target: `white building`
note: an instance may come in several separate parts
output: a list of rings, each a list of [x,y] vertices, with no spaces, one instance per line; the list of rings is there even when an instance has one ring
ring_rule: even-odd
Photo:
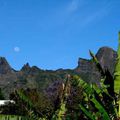
[[[0,100],[0,106],[5,105],[5,104],[10,102],[11,103],[16,103],[12,100]]]

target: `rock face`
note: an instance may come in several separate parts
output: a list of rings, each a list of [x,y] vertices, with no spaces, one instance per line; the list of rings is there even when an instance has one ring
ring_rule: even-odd
[[[5,96],[5,98],[8,94],[12,92],[14,88],[14,83],[13,85],[14,81],[18,78],[17,77],[15,73],[15,70],[12,69],[10,65],[9,65],[7,61],[4,57],[0,57],[0,88],[2,89]]]
[[[94,82],[98,83],[101,76],[98,70],[95,65],[91,60],[87,60],[85,59],[79,58],[78,63],[78,65],[76,69],[75,68],[75,73],[81,76],[82,79],[85,80],[90,83],[93,82]]]
[[[79,58],[78,62],[78,66],[74,69],[66,69],[68,70],[63,69],[59,69],[55,71],[49,70],[42,70],[35,66],[30,67],[30,66],[28,63],[24,65],[20,71],[17,71],[13,70],[4,57],[0,57],[0,87],[2,90],[7,100],[8,98],[10,93],[16,89],[21,88],[27,89],[28,88],[37,88],[38,91],[44,91],[45,89],[49,91],[49,90],[54,91],[54,89],[53,88],[57,89],[57,87],[55,87],[51,88],[51,86],[56,86],[56,83],[60,83],[61,85],[61,80],[62,82],[66,75],[67,74],[76,74],[81,76],[81,78],[88,82],[94,82],[99,83],[101,76],[97,69],[95,65],[90,58],[90,60]],[[113,49],[107,47],[103,47],[99,49],[96,55],[96,56],[103,68],[103,69],[108,68],[112,75],[113,75],[117,54]]]
[[[99,81],[101,77],[101,76],[98,70],[95,65],[90,58],[90,60],[83,59],[81,58],[79,58],[78,63],[77,69],[76,67],[74,71],[78,74],[80,74],[82,78],[89,82],[99,82]],[[107,68],[113,76],[113,74],[115,65],[117,56],[117,53],[112,49],[108,47],[103,47],[99,49],[96,55],[97,58],[101,65],[104,70]]]
[[[0,74],[4,74],[11,73],[13,70],[12,69],[5,58],[4,57],[0,57]]]
[[[115,62],[116,62],[117,55],[116,51],[115,51],[112,49],[108,47],[103,47],[99,49],[97,54],[96,55],[96,56],[103,68],[103,69],[108,68],[111,73],[112,75],[114,71]]]

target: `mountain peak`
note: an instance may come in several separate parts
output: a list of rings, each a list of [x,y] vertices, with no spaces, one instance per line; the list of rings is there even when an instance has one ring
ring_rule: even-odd
[[[97,58],[99,59],[104,56],[106,55],[110,57],[116,57],[117,53],[116,55],[116,51],[115,51],[111,48],[104,46],[106,47],[101,47],[98,51],[96,55]]]
[[[6,57],[0,57],[0,74],[5,74],[11,72],[12,72],[12,68],[11,67],[5,58]]]
[[[113,67],[114,69],[116,59],[117,57],[117,55],[116,50],[115,52],[112,48],[106,47],[101,47],[98,51],[96,55],[96,56],[104,70],[105,68],[109,69],[109,70],[111,73],[112,75],[114,71]]]
[[[29,63],[28,63],[24,64],[24,65],[21,70],[24,71],[30,71],[31,67],[30,67]]]
[[[7,59],[6,61],[5,57],[0,57],[0,64],[8,64]]]

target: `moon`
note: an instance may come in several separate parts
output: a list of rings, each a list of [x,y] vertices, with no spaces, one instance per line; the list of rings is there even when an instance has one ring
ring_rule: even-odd
[[[20,52],[20,48],[16,46],[15,48],[14,46],[14,51],[16,52]]]

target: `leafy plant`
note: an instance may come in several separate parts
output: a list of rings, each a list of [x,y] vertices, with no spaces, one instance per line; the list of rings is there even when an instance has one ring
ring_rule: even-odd
[[[104,70],[103,69],[101,65],[94,54],[90,51],[90,54],[92,58],[92,60],[96,65],[96,66],[100,72],[102,76],[102,78],[100,82],[100,86],[98,87],[97,88],[94,84],[94,87],[96,92],[101,94],[103,104],[105,107],[108,113],[110,114],[111,118],[115,118],[117,117],[116,113],[116,109],[114,105],[115,94],[114,91],[114,79],[113,77],[107,68]],[[99,101],[100,101],[99,97],[98,100]]]
[[[69,92],[68,93],[69,89],[70,85],[69,87],[70,83],[69,85],[69,77],[70,77],[68,74],[66,82],[65,81],[65,85],[63,82],[63,91],[61,101],[60,106],[56,112],[55,110],[55,113],[52,118],[52,120],[63,120],[66,114],[67,110],[66,106],[67,100],[67,99]]]
[[[118,54],[116,65],[115,69],[114,78],[114,88],[115,92],[117,95],[116,101],[118,105],[118,117],[120,117],[120,31],[119,34],[119,42],[117,54]]]
[[[85,94],[85,99],[83,100],[85,100],[87,104],[85,105],[81,105],[80,103],[80,106],[83,111],[90,119],[95,120],[97,118],[98,119],[100,115],[101,118],[106,120],[110,120],[110,118],[107,112],[104,107],[97,99],[95,95],[95,92],[99,98],[99,96],[100,92],[102,91],[98,88],[99,90],[96,91],[101,91],[99,92],[97,93],[93,86],[88,84],[88,83],[85,82],[81,79],[79,79],[80,83],[81,86],[82,84],[84,91],[83,91]],[[91,110],[93,109],[95,113],[97,113],[95,116],[93,113],[90,117],[90,114],[93,112]],[[97,116],[98,112],[99,114],[99,116]],[[86,105],[86,109],[85,107]],[[100,98],[99,99],[100,101]]]

